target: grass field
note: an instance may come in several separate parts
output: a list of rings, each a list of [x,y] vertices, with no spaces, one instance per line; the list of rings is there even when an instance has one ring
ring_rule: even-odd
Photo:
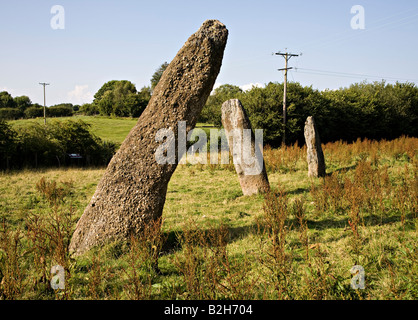
[[[133,126],[137,123],[138,119],[126,118],[115,118],[100,116],[86,116],[79,115],[71,117],[49,118],[46,122],[53,121],[82,120],[90,125],[90,131],[99,137],[103,140],[116,142],[117,144],[121,144]],[[45,119],[41,118],[26,120],[28,119],[21,120],[17,120],[9,121],[13,128],[17,129],[22,126],[26,126],[28,123],[33,122],[43,123]],[[202,128],[207,127],[207,125],[198,123],[196,127]]]
[[[352,144],[339,142],[323,145],[327,166],[327,176],[322,179],[307,178],[306,149],[295,146],[278,149],[265,148],[264,154],[269,179],[274,192],[265,195],[243,196],[233,165],[180,165],[169,183],[161,230],[150,228],[143,235],[126,243],[113,243],[76,258],[69,257],[67,246],[76,223],[90,199],[105,169],[53,169],[34,171],[19,171],[0,174],[0,257],[0,299],[401,299],[418,299],[417,233],[418,187],[418,139],[402,137],[393,141],[358,141]],[[65,289],[51,290],[51,267],[57,264],[65,267]],[[365,289],[353,289],[350,268],[361,264],[365,273]],[[99,117],[92,128],[100,137],[112,139],[111,124]],[[126,127],[112,138],[117,140],[135,124],[136,120],[116,120]]]
[[[107,140],[115,142],[119,144],[122,143],[126,136],[134,125],[135,125],[138,119],[124,118],[114,118],[98,116],[74,116],[72,117],[50,118],[46,122],[52,121],[81,120],[91,125],[90,129],[92,133],[98,136],[103,140]],[[36,118],[38,119],[26,120],[16,120],[8,122],[12,124],[13,128],[17,129],[21,126],[26,126],[30,122],[34,122],[43,123],[43,118]]]

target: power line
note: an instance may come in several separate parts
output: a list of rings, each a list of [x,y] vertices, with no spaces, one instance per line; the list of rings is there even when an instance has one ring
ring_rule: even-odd
[[[363,35],[368,34],[375,31],[389,30],[409,23],[413,22],[418,15],[418,13],[394,19],[392,19],[396,17],[406,13],[410,13],[416,11],[418,7],[409,10],[396,13],[396,14],[378,19],[368,25],[370,26],[360,32],[353,33],[352,30],[349,30],[330,35],[313,40],[305,44],[300,47],[304,50],[311,47],[319,47],[323,48],[327,46],[353,39]],[[378,22],[383,22],[379,25]]]
[[[304,68],[295,68],[296,72],[303,73],[317,75],[332,76],[337,77],[358,78],[372,78],[384,80],[402,81],[409,81],[418,82],[418,80],[417,79],[413,79],[390,77],[372,75],[364,74],[351,73],[341,72],[323,70]],[[304,71],[297,71],[299,70],[306,70]]]

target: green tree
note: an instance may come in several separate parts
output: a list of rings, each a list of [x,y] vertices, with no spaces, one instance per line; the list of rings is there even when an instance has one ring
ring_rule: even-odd
[[[222,114],[221,109],[223,102],[224,102],[230,99],[237,99],[241,97],[243,92],[239,87],[234,85],[229,84],[225,84],[220,86],[213,90],[206,103],[199,117],[199,122],[205,122],[210,123],[218,127],[222,126]]]
[[[136,94],[131,94],[127,97],[128,101],[127,105],[130,115],[130,117],[136,118],[140,116],[147,106],[151,98],[151,89],[149,86],[145,86],[141,88],[141,90]]]
[[[116,84],[112,92],[113,96],[113,109],[112,114],[116,116],[126,117],[131,115],[131,111],[135,106],[135,104],[139,102],[135,98],[137,91],[135,87],[131,82],[127,81],[120,81],[116,83]]]
[[[23,113],[26,109],[32,106],[32,103],[29,97],[24,95],[25,96],[18,96],[14,98],[14,100],[16,107],[17,108]]]
[[[86,103],[82,105],[81,105],[79,110],[82,114],[90,116],[91,115],[95,115],[100,113],[97,105],[92,103]]]
[[[23,115],[22,114],[18,108],[0,108],[0,119],[9,120],[14,120],[19,118]]]
[[[401,83],[397,82],[395,85],[390,84],[386,85],[385,90],[381,90],[377,97],[378,100],[381,105],[380,112],[380,116],[384,122],[386,133],[388,134],[387,138],[390,139],[395,138],[401,135],[418,136],[418,87],[413,83]]]
[[[4,121],[0,119],[0,168],[9,169],[10,163],[10,158],[15,154],[16,148],[16,139],[17,133]]]
[[[114,87],[118,81],[119,80],[111,80],[102,85],[102,87],[98,90],[94,96],[94,97],[93,103],[97,103],[95,102],[100,101],[104,94],[108,91],[113,91]]]
[[[138,117],[144,108],[144,102],[141,94],[138,94],[134,84],[126,80],[113,80],[104,84],[95,95],[93,103],[102,115],[110,115],[124,117],[130,116],[131,117]]]
[[[311,87],[304,87],[296,82],[289,82],[288,86],[287,103],[288,101],[286,131],[287,129],[286,137],[289,143],[299,142],[299,144],[304,144],[304,126],[307,116],[314,116],[316,124],[320,132],[322,132],[323,122],[323,115],[326,109],[327,105],[318,90],[315,90]],[[281,99],[279,109],[282,114],[282,101]],[[283,85],[279,85],[282,89]]]
[[[113,110],[113,92],[109,90],[108,90],[101,96],[100,100],[95,100],[94,103],[97,107],[101,115],[106,115],[108,116],[112,114]]]
[[[62,149],[59,143],[59,141],[50,134],[50,125],[46,126],[36,122],[32,122],[27,125],[19,129],[19,132],[17,137],[18,143],[18,148],[17,152],[18,156],[18,160],[22,166],[31,166],[33,167],[46,166],[54,164],[58,164],[56,157],[62,153]]]
[[[0,108],[16,108],[16,103],[11,95],[6,91],[2,91],[1,93],[0,91]]]
[[[162,76],[162,75],[168,66],[169,64],[166,62],[164,62],[154,73],[151,78],[150,83],[151,81],[151,91],[153,91],[155,87],[156,87]]]
[[[264,144],[274,146],[280,145],[283,131],[282,112],[283,89],[283,85],[276,83],[269,83],[264,88],[254,87],[250,90],[246,91],[241,97],[241,101],[249,116],[253,129],[263,129],[264,140]],[[290,116],[287,123],[291,123]]]
[[[46,108],[46,112],[48,117],[65,117],[72,116],[73,114],[73,106],[72,104],[64,103],[65,104],[60,104],[52,106],[48,108]]]
[[[145,108],[147,104],[147,103],[143,101],[141,95],[137,93],[130,93],[126,96],[125,100],[126,110],[126,115],[135,118],[140,116]]]
[[[37,104],[35,104],[25,110],[24,113],[25,118],[33,118],[42,117],[43,115],[43,107]]]
[[[141,88],[141,89],[138,93],[142,100],[147,102],[148,103],[151,98],[152,92],[152,91],[150,86],[145,86]]]

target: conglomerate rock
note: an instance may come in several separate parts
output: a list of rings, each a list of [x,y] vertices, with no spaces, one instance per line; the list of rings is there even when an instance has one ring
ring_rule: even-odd
[[[166,128],[174,132],[176,145],[178,145],[178,121],[187,121],[187,133],[194,128],[198,117],[213,87],[221,66],[228,35],[228,31],[224,25],[216,20],[207,20],[186,42],[166,69],[154,90],[150,102],[110,162],[91,200],[77,224],[69,248],[72,255],[80,255],[94,246],[113,240],[127,240],[131,235],[139,234],[146,223],[157,220],[161,217],[166,197],[167,186],[182,154],[177,154],[175,163],[160,164],[154,154],[161,143],[155,138],[160,129]]]

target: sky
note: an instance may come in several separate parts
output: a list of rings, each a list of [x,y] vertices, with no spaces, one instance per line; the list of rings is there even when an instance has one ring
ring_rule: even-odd
[[[286,52],[300,55],[290,59],[288,81],[296,82],[319,90],[336,89],[361,81],[411,82],[418,83],[418,0],[316,0],[256,0],[214,0],[208,1],[194,0],[158,1],[102,0],[20,0],[12,1],[0,0],[0,91],[7,91],[13,96],[28,95],[33,103],[43,104],[43,87],[38,83],[46,81],[46,102],[48,106],[61,103],[83,104],[92,102],[94,95],[105,82],[112,80],[130,80],[139,91],[143,86],[148,86],[153,73],[165,61],[170,62],[186,41],[208,19],[217,19],[226,25],[229,35],[221,70],[215,85],[230,84],[239,86],[245,90],[254,85],[262,86],[270,82],[283,82],[284,58],[273,53]],[[352,12],[353,6],[361,6],[361,10],[357,9]],[[60,5],[60,11],[54,10],[55,5]]]

